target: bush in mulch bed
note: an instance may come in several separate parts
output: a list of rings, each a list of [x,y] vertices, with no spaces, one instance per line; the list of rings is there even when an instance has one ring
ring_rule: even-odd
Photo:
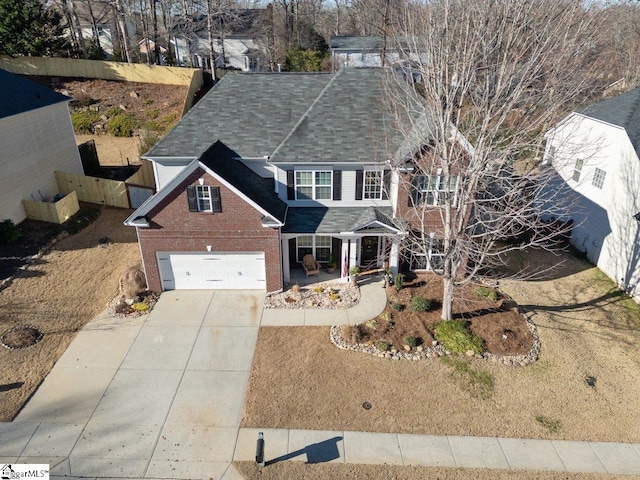
[[[123,295],[119,295],[108,304],[108,309],[109,313],[116,317],[122,318],[127,317],[135,317],[147,314],[153,309],[160,295],[150,291],[145,291],[132,298],[128,298]]]

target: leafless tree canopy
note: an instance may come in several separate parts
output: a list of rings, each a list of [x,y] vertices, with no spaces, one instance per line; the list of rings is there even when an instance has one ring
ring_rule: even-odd
[[[564,199],[547,188],[549,171],[540,165],[544,144],[543,133],[590,94],[597,80],[589,68],[596,56],[597,20],[581,2],[568,0],[438,0],[407,5],[400,23],[400,32],[409,46],[403,75],[389,77],[401,88],[389,89],[389,100],[405,136],[417,141],[423,136],[424,148],[412,153],[413,171],[400,175],[400,189],[407,191],[409,207],[402,217],[415,233],[406,240],[409,250],[426,258],[444,279],[443,319],[452,319],[451,307],[457,287],[495,272],[509,251],[533,245],[549,248],[553,246],[551,228],[542,219],[560,215]],[[425,99],[420,105],[415,102],[406,89],[415,91]],[[540,194],[545,191],[545,211],[541,211]]]

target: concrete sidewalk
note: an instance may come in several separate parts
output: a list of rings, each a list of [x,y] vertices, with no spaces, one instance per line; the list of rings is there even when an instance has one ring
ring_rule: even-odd
[[[353,325],[364,322],[379,315],[384,309],[386,305],[386,296],[384,288],[384,282],[378,277],[368,277],[359,281],[361,298],[357,305],[349,309],[322,310],[316,309],[271,309],[265,308],[262,313],[261,326],[318,326]]]
[[[234,456],[234,461],[254,461],[257,433],[263,431],[265,442],[265,458],[268,464],[283,461],[301,461],[311,463],[333,462],[355,464],[381,464],[407,466],[452,467],[568,472],[581,473],[605,473],[623,475],[640,475],[640,444],[540,440],[485,437],[439,436],[341,431],[290,430],[278,429],[244,429],[240,429]]]

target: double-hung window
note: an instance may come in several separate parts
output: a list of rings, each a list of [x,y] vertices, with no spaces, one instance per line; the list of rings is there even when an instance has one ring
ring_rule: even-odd
[[[444,263],[444,239],[431,237],[428,241],[427,245],[425,245],[424,252],[412,255],[411,262],[411,266],[412,270],[442,270]]]
[[[187,189],[188,202],[190,211],[207,212],[222,212],[221,205],[220,191],[219,187],[203,185],[189,186]]]
[[[302,262],[304,256],[311,253],[318,262],[328,262],[331,258],[332,247],[331,236],[321,236],[305,235],[297,237],[296,241],[297,253],[297,261]]]
[[[364,189],[363,194],[364,199],[373,199],[377,200],[382,199],[383,191],[383,171],[378,171],[373,170],[371,171],[365,171],[364,176]]]
[[[295,171],[295,191],[297,200],[331,200],[332,196],[332,171]]]
[[[456,175],[449,176],[448,181],[444,175],[439,174],[437,175],[419,175],[416,182],[417,197],[418,203],[423,203],[432,206],[441,206],[446,204],[450,196],[453,204],[453,195],[455,195],[458,179]]]
[[[577,159],[576,162],[573,173],[572,178],[573,181],[578,182],[580,181],[580,179],[582,168],[584,164],[584,160],[582,159]]]

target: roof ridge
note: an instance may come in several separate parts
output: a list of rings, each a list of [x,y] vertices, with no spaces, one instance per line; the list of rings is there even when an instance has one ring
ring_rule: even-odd
[[[628,131],[628,127],[631,121],[638,111],[640,107],[640,88],[637,88],[630,91],[635,93],[635,99],[632,104],[632,108],[631,108],[627,118],[625,120],[623,127]]]
[[[330,80],[314,100],[292,129],[274,151],[271,155],[270,159],[276,156],[281,149],[295,133],[299,128],[302,124],[309,116],[314,107],[318,104],[320,100],[324,95],[325,93],[336,80],[339,76],[343,75],[343,71],[346,69],[340,69]]]

